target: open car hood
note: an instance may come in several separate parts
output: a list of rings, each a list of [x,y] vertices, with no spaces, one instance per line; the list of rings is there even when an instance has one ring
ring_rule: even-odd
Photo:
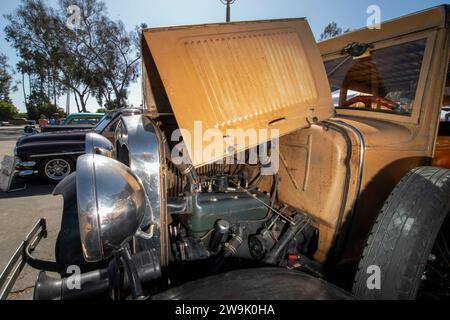
[[[186,130],[182,134],[188,150],[192,153],[195,139],[197,144],[194,148],[205,149],[208,142],[198,142],[198,137],[187,137],[187,132],[194,133],[195,122],[200,123],[203,131],[210,129],[220,130],[223,139],[230,139],[229,129],[256,129],[278,129],[281,136],[307,126],[314,121],[327,119],[334,113],[330,89],[322,59],[309,25],[305,19],[287,19],[260,21],[149,29],[144,31],[142,50],[143,60],[143,84],[146,109],[161,114],[174,114],[179,127]],[[198,157],[191,155],[192,163],[197,167],[222,158],[226,153],[224,149],[223,153]],[[236,146],[234,151],[238,152],[255,145],[249,140]],[[266,140],[272,139],[270,133]]]

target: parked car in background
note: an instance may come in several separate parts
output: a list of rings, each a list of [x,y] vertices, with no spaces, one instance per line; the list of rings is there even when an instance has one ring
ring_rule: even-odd
[[[24,125],[28,125],[29,123],[27,119],[23,118],[15,118],[17,119],[13,119],[8,122],[12,125],[19,126]]]
[[[93,131],[102,135],[112,140],[116,125],[121,115],[137,114],[141,113],[141,109],[119,109],[108,113],[103,116],[96,126],[81,126],[77,129],[73,126],[67,126],[68,130],[62,129],[66,126],[59,126],[61,129],[54,132],[48,132],[31,134],[23,136],[17,141],[15,149],[15,155],[17,159],[16,173],[20,176],[28,176],[37,173],[44,179],[50,182],[57,183],[63,179],[75,170],[76,159],[81,155],[85,153],[85,137],[87,133]]]
[[[69,131],[70,130],[89,130],[95,127],[103,117],[105,115],[101,113],[74,113],[65,118],[61,125],[48,125],[41,128],[41,132]]]
[[[62,123],[62,125],[91,125],[95,126],[103,117],[105,113],[73,113],[68,116],[65,119]]]

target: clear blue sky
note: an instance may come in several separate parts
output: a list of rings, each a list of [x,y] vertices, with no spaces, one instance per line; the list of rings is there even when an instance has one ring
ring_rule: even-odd
[[[381,10],[381,17],[383,21],[444,3],[442,0],[237,0],[232,8],[232,21],[301,17],[307,18],[317,39],[323,29],[329,22],[334,21],[343,29],[350,28],[354,29],[364,27],[368,18],[367,9],[369,5],[378,5]],[[144,22],[150,27],[217,22],[222,22],[225,18],[225,8],[219,0],[105,0],[110,17],[114,19],[121,19],[129,29]],[[15,52],[5,40],[3,30],[6,24],[3,15],[13,12],[20,0],[2,0],[0,10],[0,51],[8,56],[11,65],[15,65],[18,60]],[[130,102],[136,106],[140,106],[141,100],[140,83],[130,86]],[[22,91],[20,90],[12,95],[13,101],[20,110],[25,111]],[[95,111],[98,105],[92,98],[89,102],[91,112]],[[70,108],[73,113],[76,109],[73,101]],[[47,0],[51,5],[55,5],[57,0]],[[61,105],[64,106],[65,100],[60,100]]]

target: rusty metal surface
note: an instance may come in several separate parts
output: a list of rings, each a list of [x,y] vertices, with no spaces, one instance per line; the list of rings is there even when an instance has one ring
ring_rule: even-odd
[[[210,25],[146,30],[144,35],[149,51],[143,50],[144,54],[150,54],[155,70],[151,70],[151,63],[145,66],[147,74],[158,72],[173,111],[179,126],[194,133],[194,121],[202,121],[203,130],[213,128],[218,129],[223,136],[229,135],[226,129],[279,129],[281,136],[306,126],[315,118],[323,120],[332,116],[333,112],[330,91],[322,61],[307,21],[300,19],[282,20]],[[156,88],[155,83],[144,85],[145,94],[151,99],[146,99],[148,108],[152,108],[151,104],[161,100],[154,96],[162,93],[148,87]],[[225,154],[216,154],[215,156],[199,158],[190,156],[196,167],[220,158]],[[252,145],[247,144],[238,146],[236,151],[240,151]],[[203,144],[195,147],[200,150],[207,146]],[[189,139],[185,139],[189,150],[191,147]]]
[[[383,23],[380,30],[362,29],[321,42],[319,46],[325,61],[342,57],[340,52],[343,47],[352,42],[372,43],[375,50],[422,39],[427,39],[417,91],[417,96],[421,99],[415,99],[413,114],[409,118],[375,112],[360,112],[352,110],[338,111],[334,119],[358,129],[365,141],[364,162],[360,193],[358,199],[349,199],[348,209],[356,202],[355,215],[347,214],[344,221],[345,230],[332,229],[323,224],[319,226],[321,234],[330,235],[328,239],[342,238],[343,232],[348,232],[341,251],[337,252],[340,263],[356,262],[359,258],[373,222],[386,199],[395,186],[406,173],[416,167],[431,164],[432,158],[434,166],[439,161],[445,161],[445,148],[442,143],[443,137],[437,139],[439,119],[447,76],[447,67],[449,59],[450,35],[446,26],[449,22],[445,6],[435,8]],[[336,243],[322,240],[320,252],[336,250]],[[319,203],[328,199],[318,199]]]
[[[432,165],[435,166],[450,169],[450,137],[448,136],[442,136],[438,137],[437,142],[435,154]]]

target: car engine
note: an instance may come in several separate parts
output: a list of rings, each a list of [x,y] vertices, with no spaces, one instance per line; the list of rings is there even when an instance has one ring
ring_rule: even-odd
[[[129,285],[133,279],[147,290],[155,294],[165,289],[207,276],[234,270],[269,265],[297,268],[320,276],[312,258],[317,247],[318,231],[311,220],[305,215],[277,201],[278,175],[262,176],[262,163],[249,164],[244,161],[231,165],[218,162],[195,168],[188,164],[177,164],[168,156],[173,148],[165,139],[171,132],[164,132],[164,125],[145,115],[122,117],[117,127],[114,144],[105,138],[94,134],[88,135],[86,143],[87,154],[79,159],[76,173],[56,188],[55,194],[63,194],[65,201],[62,225],[56,248],[56,257],[58,268],[63,280],[56,280],[43,275],[38,280],[36,295],[42,299],[53,298],[54,288],[64,287],[68,266],[79,265],[88,280],[97,279],[99,284],[107,275],[119,273],[121,261],[133,266],[123,268],[129,271],[135,269],[135,277],[130,273],[124,282],[109,280],[108,286],[114,288]],[[138,232],[117,246],[115,233],[124,233],[125,228],[132,228],[133,218],[119,215],[134,214],[129,205],[137,202],[144,209]],[[108,220],[96,230],[95,222],[103,210],[111,210]],[[126,188],[118,193],[115,185],[107,185],[113,181],[119,185],[123,182]],[[139,197],[132,188],[143,189]],[[85,219],[96,219],[85,227]],[[101,244],[96,244],[97,239],[103,240]],[[137,199],[144,197],[145,201]]]
[[[171,216],[172,220],[169,225],[170,257],[171,269],[184,268],[183,277],[177,276],[182,283],[198,276],[199,265],[204,264],[203,272],[215,274],[221,271],[262,264],[276,265],[287,263],[287,255],[311,254],[316,231],[307,217],[287,207],[277,204],[276,193],[277,176],[263,177],[257,173],[255,178],[251,172],[259,171],[258,167],[250,168],[245,164],[230,166],[219,164],[211,164],[196,170],[196,185],[192,186],[193,180],[188,178],[186,182],[172,165],[172,183],[169,187],[169,194],[176,197],[168,197],[168,208],[175,208]],[[271,192],[260,189],[259,185],[262,180],[272,180]],[[190,265],[194,266],[192,272],[185,272]],[[186,190],[195,190],[195,192],[186,192]],[[180,275],[177,271],[173,275]]]

